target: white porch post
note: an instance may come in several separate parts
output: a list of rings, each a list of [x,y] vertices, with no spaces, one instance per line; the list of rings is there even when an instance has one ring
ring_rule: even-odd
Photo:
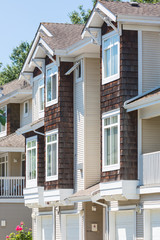
[[[144,239],[146,240],[150,240],[151,234],[151,230],[150,232],[151,228],[150,214],[150,210],[146,209],[144,211]]]
[[[108,230],[109,224],[109,220],[108,222],[109,218],[108,207],[104,207],[103,210],[103,240],[109,240],[109,228]]]
[[[110,211],[109,214],[109,240],[115,240],[115,228],[116,230],[115,225],[116,221],[115,220],[115,215],[116,213],[112,211]]]
[[[52,209],[53,212],[52,217],[52,221],[53,235],[52,240],[56,240],[56,214],[55,210],[56,212],[55,207],[53,207],[53,211]]]

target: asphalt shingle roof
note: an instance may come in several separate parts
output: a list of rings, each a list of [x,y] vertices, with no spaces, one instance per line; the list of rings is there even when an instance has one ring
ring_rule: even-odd
[[[0,141],[0,147],[20,148],[24,148],[25,146],[25,139],[23,135],[18,135],[15,133],[12,134],[2,138]]]
[[[18,79],[14,80],[1,86],[3,88],[2,93],[4,95],[8,94],[16,90],[21,89],[25,89],[23,88],[28,89],[32,89],[30,85],[23,80],[19,80]]]

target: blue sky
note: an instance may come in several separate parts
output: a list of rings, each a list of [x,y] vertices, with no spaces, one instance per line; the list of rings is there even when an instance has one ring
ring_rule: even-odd
[[[67,14],[72,11],[77,9],[79,5],[83,5],[85,9],[92,8],[92,0],[45,0],[47,1],[41,0],[26,0],[28,1],[20,0],[0,0],[0,27],[1,31],[0,38],[0,60],[4,65],[10,63],[9,56],[11,53],[13,48],[19,45],[22,41],[26,41],[31,42],[33,39],[40,22],[71,22]]]

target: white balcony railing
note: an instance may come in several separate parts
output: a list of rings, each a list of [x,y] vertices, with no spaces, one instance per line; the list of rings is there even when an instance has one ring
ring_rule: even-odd
[[[142,179],[143,185],[160,184],[160,151],[156,152],[155,152],[144,154],[142,155],[142,159],[143,165],[142,163],[143,173],[143,181]]]
[[[23,197],[23,192],[25,177],[0,177],[0,198],[14,198]]]

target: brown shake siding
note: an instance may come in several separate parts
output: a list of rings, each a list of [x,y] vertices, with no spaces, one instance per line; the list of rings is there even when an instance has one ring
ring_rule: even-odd
[[[30,132],[25,134],[25,139],[26,139],[30,137],[37,136],[37,186],[44,186],[45,176],[45,166],[44,157],[45,151],[44,153],[45,145],[45,137],[39,134],[35,134],[34,132]],[[37,129],[38,132],[44,133],[44,127],[40,127],[42,128]]]
[[[101,173],[101,181],[128,180],[133,180],[137,179],[137,112],[127,113],[123,106],[124,102],[138,94],[138,35],[137,31],[127,31],[123,30],[120,39],[120,79],[103,85],[101,85],[101,114],[115,109],[120,108],[120,170],[110,171]],[[105,23],[102,28],[102,33],[105,34],[107,33],[107,29]],[[101,81],[102,79],[102,63],[101,65]],[[112,31],[109,27],[108,31]],[[101,52],[102,55],[102,49]]]
[[[8,104],[7,107],[7,135],[14,133],[20,126],[20,104],[12,103],[10,104]]]
[[[45,132],[53,130],[58,128],[58,180],[49,182],[45,182],[45,189],[66,188],[73,188],[73,73],[65,77],[65,73],[73,66],[73,63],[67,62],[61,62],[58,72],[58,103],[51,106],[45,108]]]

